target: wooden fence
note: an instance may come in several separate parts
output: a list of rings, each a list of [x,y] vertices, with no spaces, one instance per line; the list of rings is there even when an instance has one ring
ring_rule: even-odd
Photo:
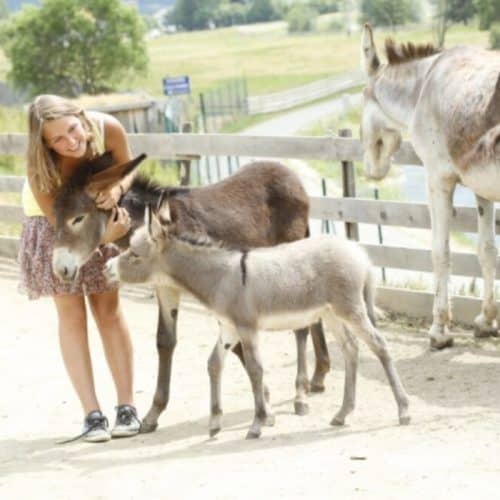
[[[347,73],[340,76],[335,76],[313,82],[305,85],[280,92],[265,95],[255,96],[248,97],[248,111],[249,115],[268,113],[289,109],[333,94],[351,89],[365,84],[366,78],[361,71],[356,71],[351,73]]]
[[[346,162],[361,160],[363,154],[360,142],[349,137],[259,137],[217,134],[131,134],[129,138],[133,152],[145,152],[152,158],[172,159],[189,155],[321,159],[340,163],[345,167]],[[430,229],[428,206],[423,204],[352,198],[311,197],[311,217],[316,219],[342,221],[347,224],[360,223]],[[429,250],[381,245],[364,244],[375,265],[381,267],[424,272],[432,272],[431,254]],[[431,317],[433,295],[428,293],[381,286],[378,292],[378,302],[384,308],[418,317]],[[470,277],[481,277],[477,256],[471,253],[452,253],[452,274]],[[480,299],[453,296],[454,319],[470,324],[480,308]],[[470,207],[455,207],[453,214],[452,230],[472,232],[477,231],[476,210]],[[5,134],[0,136],[0,153],[22,154],[26,146],[26,135]],[[394,158],[395,163],[419,165],[420,161],[408,143],[404,143]],[[2,204],[0,208],[0,221],[20,223],[22,219],[21,207]],[[22,185],[22,177],[2,176],[0,180],[0,192],[18,192]],[[0,253],[12,257],[17,254],[18,238],[2,236],[0,240]],[[497,217],[496,228],[499,233],[500,221]]]

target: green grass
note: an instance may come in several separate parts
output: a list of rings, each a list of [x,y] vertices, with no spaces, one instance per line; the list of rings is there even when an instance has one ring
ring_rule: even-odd
[[[179,183],[178,168],[176,162],[166,162],[158,160],[145,160],[139,168],[139,173],[143,174],[149,178],[161,184],[170,185],[178,185]]]
[[[120,90],[142,89],[154,96],[162,96],[162,78],[168,75],[187,75],[191,77],[193,96],[232,78],[247,77],[250,95],[258,95],[295,87],[312,81],[359,68],[359,55],[360,33],[350,35],[319,30],[309,34],[287,34],[285,23],[269,23],[252,27],[236,27],[166,35],[146,42],[150,62],[148,71],[131,82],[124,82]],[[465,43],[488,46],[488,32],[457,25],[449,30],[446,41],[447,46]],[[433,32],[422,29],[413,29],[394,33],[387,31],[377,31],[375,36],[380,52],[385,38],[390,35],[398,41],[433,42]],[[4,80],[9,68],[9,61],[0,52],[0,79]],[[320,26],[328,24],[323,21]]]
[[[162,96],[162,78],[168,75],[190,75],[192,84],[192,98],[196,102],[200,93],[235,78],[246,77],[250,95],[259,95],[291,88],[334,75],[359,68],[359,55],[360,33],[348,35],[320,30],[309,34],[287,34],[285,23],[269,23],[247,27],[236,27],[167,35],[148,41],[147,48],[150,62],[148,71],[134,80],[123,83],[119,91],[142,89],[154,96]],[[488,46],[488,32],[457,25],[450,29],[447,36],[447,46],[466,43]],[[434,36],[429,30],[413,29],[397,32],[377,31],[375,38],[381,53],[384,38],[391,36],[399,41],[430,42]],[[25,131],[24,112],[9,109],[0,111],[0,131]],[[0,50],[0,79],[4,80],[11,64]],[[327,26],[329,18],[325,17],[319,26]]]
[[[294,87],[319,79],[359,68],[359,55],[360,33],[348,36],[344,33],[318,32],[303,35],[287,34],[284,24],[280,29],[272,22],[270,28],[252,32],[244,31],[237,27],[164,36],[150,41],[148,47],[150,62],[149,73],[135,80],[134,85],[144,89],[153,95],[161,95],[161,79],[167,75],[190,75],[194,94],[204,91],[222,82],[243,76],[247,78],[250,95],[264,94]],[[453,26],[447,34],[447,46],[466,43],[488,46],[488,32],[480,32],[471,27]],[[380,52],[385,37],[390,36],[399,41],[429,42],[433,40],[433,34],[428,30],[414,30],[394,33],[382,31],[376,33],[376,40]]]

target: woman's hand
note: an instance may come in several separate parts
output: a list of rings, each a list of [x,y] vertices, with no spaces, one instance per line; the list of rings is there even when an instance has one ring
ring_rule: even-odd
[[[126,209],[115,206],[112,210],[102,239],[100,244],[104,244],[112,242],[126,235],[130,229],[131,225],[131,220],[129,215]]]
[[[123,193],[120,183],[112,188],[108,190],[99,191],[94,198],[96,205],[99,209],[108,210],[116,206],[118,203]]]

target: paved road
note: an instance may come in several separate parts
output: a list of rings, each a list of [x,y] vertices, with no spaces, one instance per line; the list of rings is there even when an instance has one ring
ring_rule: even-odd
[[[241,132],[246,135],[261,135],[288,136],[293,135],[324,118],[334,115],[339,115],[345,113],[361,104],[361,94],[344,94],[339,97],[313,105],[301,108],[271,119],[251,127]]]

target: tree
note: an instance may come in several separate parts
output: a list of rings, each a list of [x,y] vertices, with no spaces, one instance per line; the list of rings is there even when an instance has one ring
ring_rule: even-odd
[[[144,25],[135,8],[124,6],[120,0],[45,0],[41,7],[28,6],[10,19],[2,32],[1,42],[12,67],[8,77],[15,85],[33,95],[47,92],[70,96],[86,93],[94,94],[115,88],[119,82],[131,77],[135,71],[145,71],[147,67],[147,58],[144,39]]]
[[[448,0],[449,9],[448,7],[447,17],[452,21],[457,23],[461,22],[465,24],[474,16],[476,9],[475,10],[474,0]]]
[[[265,22],[274,20],[278,17],[271,0],[252,0],[250,3],[250,7],[247,16],[247,21],[250,23]]]
[[[436,12],[434,17],[435,21],[435,30],[438,46],[443,47],[444,45],[446,33],[450,26],[455,22],[462,22],[466,23],[475,13],[474,0],[436,0]]]
[[[7,2],[7,0],[0,0],[0,20],[2,20],[6,19],[9,15],[10,14]]]
[[[490,47],[497,50],[500,49],[500,23],[494,23],[490,28]]]
[[[405,24],[406,22],[416,20],[418,17],[417,7],[418,9],[418,2],[417,4],[411,0],[361,0],[361,19],[363,22],[368,21],[378,25],[394,27],[395,26]]]
[[[475,7],[478,14],[479,20],[479,28],[483,30],[489,29],[493,23],[500,21],[500,0],[475,0]]]
[[[206,29],[213,20],[213,13],[215,13],[221,0],[176,0],[172,14],[169,17],[170,22],[188,31],[202,29]]]
[[[315,28],[318,15],[318,12],[312,9],[309,5],[303,4],[295,4],[288,12],[285,19],[286,19],[288,26],[288,32],[293,33],[313,31]]]
[[[248,6],[243,3],[226,0],[221,2],[214,13],[214,21],[217,26],[229,26],[245,24],[247,20],[247,13],[249,9]]]

